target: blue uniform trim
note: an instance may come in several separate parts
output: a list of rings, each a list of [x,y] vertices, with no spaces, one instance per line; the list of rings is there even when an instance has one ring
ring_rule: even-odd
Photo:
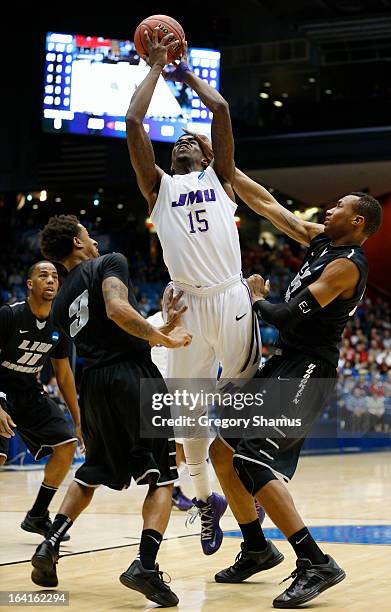
[[[319,542],[341,543],[352,544],[391,545],[391,524],[387,525],[343,525],[309,526],[310,531],[314,539]],[[278,540],[286,540],[285,536],[276,528],[265,528],[263,530],[266,538]],[[241,531],[225,531],[224,535],[228,537],[235,537],[242,538]]]

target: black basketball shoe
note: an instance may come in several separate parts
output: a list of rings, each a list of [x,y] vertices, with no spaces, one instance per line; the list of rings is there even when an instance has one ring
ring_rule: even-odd
[[[58,585],[58,581],[56,569],[56,565],[58,561],[59,555],[55,548],[54,548],[50,542],[44,540],[37,548],[32,558],[31,562],[34,568],[32,571],[31,578],[34,583],[40,586],[47,587],[55,587]]]
[[[300,605],[308,602],[315,598],[325,590],[341,582],[346,576],[344,570],[338,566],[332,557],[325,555],[328,561],[324,564],[312,564],[310,560],[306,559],[297,559],[296,563],[297,567],[286,580],[290,578],[294,579],[293,583],[280,595],[274,599],[273,604],[274,608],[295,608]]]
[[[178,597],[171,590],[167,583],[163,582],[163,572],[159,571],[159,567],[157,564],[154,570],[148,570],[143,567],[140,560],[136,559],[125,572],[120,575],[120,581],[123,585],[140,593],[144,594],[146,598],[158,604],[163,607],[167,607],[176,606],[179,601]]]
[[[270,540],[268,540],[266,549],[259,552],[245,550],[244,543],[241,544],[241,550],[237,556],[233,565],[227,568],[222,570],[215,575],[215,581],[219,583],[240,583],[256,573],[275,567],[283,561],[284,557]]]
[[[36,533],[42,535],[46,537],[52,527],[52,522],[49,516],[48,510],[42,517],[32,517],[28,511],[25,517],[20,526],[24,531]],[[69,541],[71,536],[67,532],[62,539],[62,541]]]

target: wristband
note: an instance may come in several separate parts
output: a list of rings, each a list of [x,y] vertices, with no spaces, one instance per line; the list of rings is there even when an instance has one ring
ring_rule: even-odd
[[[178,66],[172,72],[168,73],[167,78],[176,82],[183,82],[185,78],[187,73],[191,72],[191,70],[187,62],[183,60],[181,60]]]

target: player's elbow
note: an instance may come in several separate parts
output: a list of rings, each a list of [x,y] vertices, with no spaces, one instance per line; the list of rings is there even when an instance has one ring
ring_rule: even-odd
[[[126,127],[127,131],[132,131],[141,127],[142,123],[141,119],[135,115],[132,111],[128,111],[125,118],[126,122]]]
[[[120,314],[121,310],[119,303],[115,300],[110,300],[105,303],[106,311],[107,318],[115,322],[118,318]]]
[[[221,98],[221,99],[216,101],[211,105],[210,109],[213,113],[215,115],[229,115],[229,105],[227,101],[225,99]]]

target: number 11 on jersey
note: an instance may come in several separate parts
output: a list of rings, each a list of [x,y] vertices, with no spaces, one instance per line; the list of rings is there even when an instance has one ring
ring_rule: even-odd
[[[201,232],[206,232],[209,228],[207,219],[200,217],[204,212],[206,215],[206,209],[196,210],[198,211],[191,212],[187,215],[189,220],[190,228],[190,233],[196,233],[197,230]],[[198,224],[195,228],[194,221],[194,216],[196,222]]]

